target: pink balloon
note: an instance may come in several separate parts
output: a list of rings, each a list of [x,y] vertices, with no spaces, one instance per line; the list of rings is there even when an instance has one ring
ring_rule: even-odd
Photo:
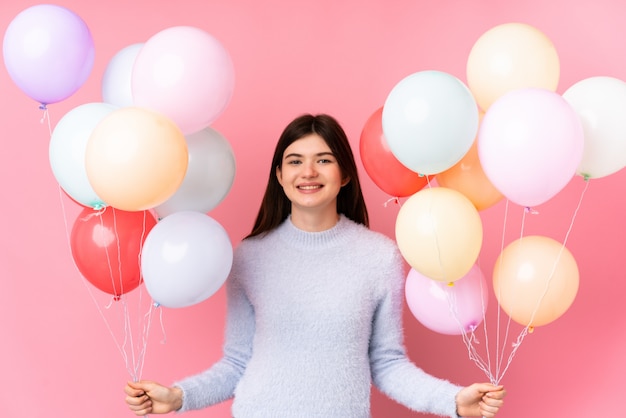
[[[574,109],[558,94],[548,90],[536,88],[528,88],[511,91],[495,101],[485,113],[478,136],[478,149],[480,162],[486,175],[494,186],[507,198],[513,202],[523,206],[530,207],[544,203],[563,189],[575,174],[583,155],[584,135],[582,125]]]
[[[151,108],[167,116],[176,123],[184,134],[192,134],[208,126],[223,112],[230,100],[234,87],[234,70],[230,56],[217,39],[200,29],[187,26],[179,26],[166,29],[152,36],[144,45],[137,55],[132,72],[131,82],[133,99],[136,106]]]
[[[9,25],[6,31],[3,44],[3,52],[6,68],[13,81],[26,95],[44,105],[62,101],[76,92],[84,83],[90,74],[94,61],[94,43],[90,32],[84,21],[73,12],[63,7],[49,4],[32,6],[19,13]]]
[[[430,279],[413,269],[409,271],[405,285],[405,295],[408,306],[414,317],[427,328],[438,333],[450,335],[459,335],[465,332],[469,332],[476,328],[482,321],[488,304],[488,291],[486,281],[480,268],[475,264],[466,275],[459,280],[455,281],[452,286],[442,282]]]

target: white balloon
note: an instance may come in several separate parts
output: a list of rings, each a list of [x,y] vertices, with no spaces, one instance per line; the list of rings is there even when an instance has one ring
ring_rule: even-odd
[[[235,157],[232,149],[226,138],[213,128],[208,127],[198,132],[186,136],[189,156],[189,161],[184,180],[172,197],[162,204],[154,208],[157,214],[161,218],[179,211],[190,210],[206,213],[215,208],[226,196],[232,187],[236,170]]]
[[[626,166],[626,82],[616,78],[604,76],[598,76],[581,80],[573,85],[563,94],[563,98],[574,108],[582,124],[584,132],[584,138],[583,157],[576,171],[580,175],[587,178],[598,178],[607,176],[620,170]]]
[[[81,105],[71,110],[64,115],[54,128],[49,145],[49,160],[55,178],[63,190],[78,203],[88,207],[99,208],[106,206],[102,199],[97,195],[89,182],[85,166],[85,156],[88,141],[94,129],[101,120],[118,107],[110,104],[94,102]]]
[[[131,85],[132,71],[135,60],[140,50],[143,46],[143,43],[137,43],[128,46],[117,52],[109,62],[105,70],[102,81],[102,98],[104,102],[113,104],[120,107],[125,107],[134,105]]]
[[[174,308],[187,307],[202,302],[214,294],[225,282],[232,266],[233,250],[228,234],[217,221],[205,214],[193,211],[181,211],[164,218],[151,229],[145,240],[141,256],[141,269],[147,291],[155,302],[165,307]]]
[[[453,166],[465,155],[473,143],[477,133],[479,120],[478,107],[469,89],[456,77],[440,71],[423,71],[407,76],[394,87],[388,96],[383,107],[382,122],[384,134],[392,154],[405,166],[411,170],[421,174],[437,174]]]

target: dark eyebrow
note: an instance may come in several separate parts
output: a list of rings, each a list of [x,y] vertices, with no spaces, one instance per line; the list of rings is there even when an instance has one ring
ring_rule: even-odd
[[[284,160],[285,159],[292,157],[297,158],[301,158],[304,156],[301,154],[295,153],[291,153],[289,154],[284,156]],[[323,152],[315,154],[316,157],[327,156],[333,156],[334,158],[334,154],[333,153],[329,151],[330,152]]]

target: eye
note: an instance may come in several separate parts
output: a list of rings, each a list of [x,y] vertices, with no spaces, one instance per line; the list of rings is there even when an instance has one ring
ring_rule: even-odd
[[[333,163],[334,161],[330,159],[323,158],[323,159],[318,160],[318,162],[322,164],[326,164]]]
[[[301,161],[296,159],[292,159],[294,160],[288,160],[286,163],[286,164],[291,165],[297,165],[301,164]]]

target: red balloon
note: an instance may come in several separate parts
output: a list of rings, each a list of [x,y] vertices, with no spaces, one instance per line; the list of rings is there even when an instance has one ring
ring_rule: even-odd
[[[141,284],[140,257],[142,245],[148,233],[156,224],[156,218],[148,211],[140,211],[130,212],[108,207],[101,211],[86,207],[77,217],[72,229],[70,241],[72,255],[79,271],[89,282],[102,291],[111,294],[117,299],[123,294],[130,292]]]
[[[395,197],[404,197],[412,195],[423,188],[428,182],[428,178],[411,170],[398,161],[389,148],[382,127],[382,106],[372,114],[366,122],[363,128],[360,139],[360,155],[365,169],[368,175],[381,190]]]

